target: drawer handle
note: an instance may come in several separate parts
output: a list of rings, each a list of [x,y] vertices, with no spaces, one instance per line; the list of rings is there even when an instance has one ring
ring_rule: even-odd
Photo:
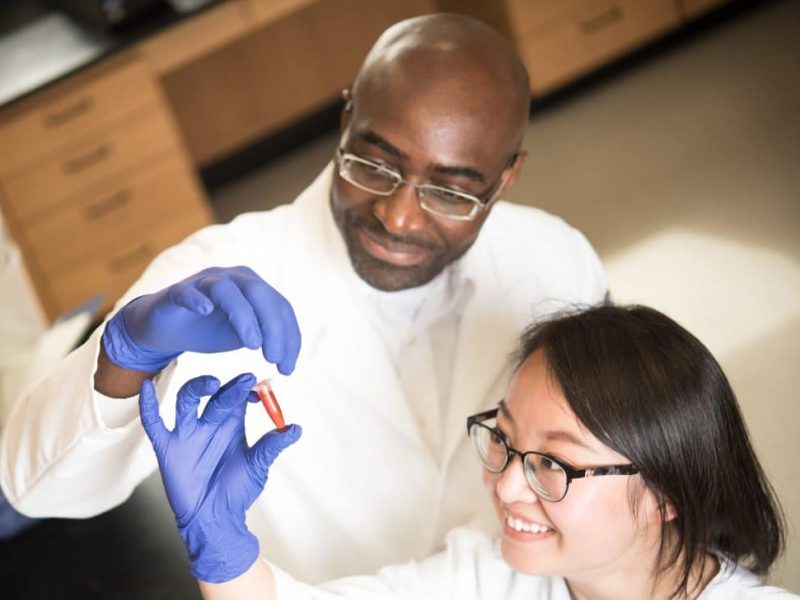
[[[44,120],[44,124],[45,128],[54,128],[81,116],[89,111],[93,105],[93,99],[86,97],[79,100],[73,104],[57,112],[47,115]]]
[[[149,260],[153,253],[149,244],[142,244],[129,251],[110,260],[106,266],[108,271],[114,272],[125,271],[139,263]]]
[[[619,6],[614,5],[602,12],[591,17],[584,19],[580,22],[580,26],[584,33],[591,34],[613,25],[623,19],[623,11]]]
[[[106,159],[111,153],[110,145],[104,144],[81,156],[75,158],[64,163],[63,168],[63,172],[68,175],[73,175]]]
[[[103,217],[109,213],[122,207],[127,203],[131,195],[129,191],[123,189],[86,207],[85,212],[87,219],[92,220],[98,219]]]

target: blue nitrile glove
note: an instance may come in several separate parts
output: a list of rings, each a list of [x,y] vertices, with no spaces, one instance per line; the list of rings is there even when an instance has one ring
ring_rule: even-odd
[[[250,391],[255,383],[253,374],[242,374],[220,387],[220,382],[212,376],[202,376],[188,381],[178,392],[174,430],[168,431],[161,419],[154,388],[150,379],[142,383],[139,400],[141,421],[156,453],[167,498],[175,515],[179,533],[187,548],[192,572],[197,579],[213,583],[228,581],[244,573],[257,559],[259,551],[258,541],[245,525],[245,512],[264,488],[270,466],[280,452],[301,437],[301,428],[290,424],[284,433],[274,430],[266,434],[251,447],[247,445],[244,429],[244,417],[247,400],[257,401],[256,395]],[[201,397],[213,394],[199,419],[197,413]]]
[[[127,369],[152,373],[158,372],[184,351],[212,353],[234,350],[243,347],[254,349],[261,347],[266,360],[277,365],[280,372],[287,375],[293,371],[301,343],[300,333],[293,309],[287,300],[248,267],[214,267],[199,272],[158,292],[138,297],[127,304],[107,323],[102,339],[107,356],[114,364]]]

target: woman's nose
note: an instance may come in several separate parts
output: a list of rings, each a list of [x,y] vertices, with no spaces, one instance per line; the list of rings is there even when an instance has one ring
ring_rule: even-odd
[[[503,472],[499,476],[496,482],[495,490],[498,497],[502,502],[507,504],[517,502],[538,502],[538,496],[533,492],[524,475],[522,461],[516,456],[514,456]]]
[[[381,222],[386,230],[395,235],[402,236],[410,232],[420,231],[426,227],[428,223],[427,215],[419,204],[415,187],[410,184],[403,184],[390,195],[378,198],[373,207],[373,213]]]

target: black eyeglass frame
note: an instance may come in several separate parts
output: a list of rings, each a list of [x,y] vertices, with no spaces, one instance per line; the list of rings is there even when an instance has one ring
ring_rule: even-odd
[[[503,444],[506,450],[505,460],[502,467],[497,470],[489,468],[479,459],[483,468],[492,473],[498,474],[503,472],[511,462],[513,455],[518,455],[524,468],[525,458],[529,455],[542,456],[560,466],[566,474],[566,483],[563,495],[558,498],[543,497],[528,478],[527,471],[523,468],[527,483],[538,497],[545,501],[554,502],[561,501],[566,495],[573,479],[611,475],[633,475],[641,472],[634,464],[596,466],[583,469],[577,469],[567,463],[548,454],[535,451],[522,452],[514,448],[509,444],[505,435],[501,430],[484,425],[484,421],[497,417],[499,407],[467,417],[467,433],[469,439],[474,424],[487,430],[493,435],[497,436]]]
[[[495,195],[503,180],[503,173],[516,161],[516,154],[494,183],[485,191],[479,195],[470,194],[449,188],[428,183],[414,184],[408,181],[396,170],[345,151],[340,145],[336,152],[337,175],[352,185],[367,192],[382,196],[389,196],[393,194],[403,185],[408,185],[414,188],[418,202],[425,211],[436,216],[449,219],[464,221],[470,221],[475,219],[479,213],[484,211],[491,205]],[[364,164],[374,168],[391,176],[395,183],[393,189],[386,191],[376,191],[346,177],[342,174],[342,160],[348,160]],[[431,209],[420,197],[420,189],[439,190],[456,196],[472,203],[472,207],[469,213],[465,215],[448,214]]]

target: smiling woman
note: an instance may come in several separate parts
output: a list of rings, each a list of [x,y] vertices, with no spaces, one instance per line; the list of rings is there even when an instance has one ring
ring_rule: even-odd
[[[767,571],[783,547],[783,523],[778,505],[752,449],[734,395],[720,367],[702,343],[675,322],[652,309],[603,307],[533,327],[522,336],[517,370],[496,421],[496,436],[551,457],[547,478],[561,472],[558,489],[541,490],[542,461],[524,461],[525,483],[513,469],[500,475],[486,471],[485,477],[499,515],[506,520],[501,552],[510,565],[523,572],[565,575],[572,589],[588,598],[601,593],[621,598],[639,583],[640,597],[693,597],[733,564],[741,562],[760,574]],[[550,544],[526,545],[531,540],[507,516],[527,522],[539,522],[552,534]],[[596,474],[628,476],[570,481],[571,464]],[[597,587],[597,571],[621,587],[617,591]],[[654,564],[652,572],[642,571],[641,564]]]
[[[701,342],[671,319],[650,308],[600,306],[533,325],[521,338],[514,375],[498,408],[467,418],[468,435],[484,473],[484,482],[503,528],[499,541],[462,528],[451,533],[446,551],[425,560],[382,569],[376,576],[345,578],[314,587],[300,583],[262,559],[256,559],[243,514],[266,481],[269,466],[279,452],[300,436],[296,426],[266,435],[250,449],[243,438],[243,417],[250,379],[238,378],[217,391],[195,427],[199,434],[163,429],[152,392],[142,395],[142,420],[156,449],[168,496],[182,518],[178,521],[204,596],[209,600],[271,598],[303,599],[372,598],[546,599],[640,598],[723,600],[733,598],[799,598],[789,592],[762,584],[755,574],[766,574],[783,548],[784,526],[780,509],[752,449],[734,395],[717,362]],[[245,550],[250,567],[237,577]],[[195,465],[189,480],[184,465]],[[200,379],[189,382],[185,389],[199,386]],[[177,507],[196,506],[191,514]],[[225,485],[221,485],[216,473],[224,473]]]

